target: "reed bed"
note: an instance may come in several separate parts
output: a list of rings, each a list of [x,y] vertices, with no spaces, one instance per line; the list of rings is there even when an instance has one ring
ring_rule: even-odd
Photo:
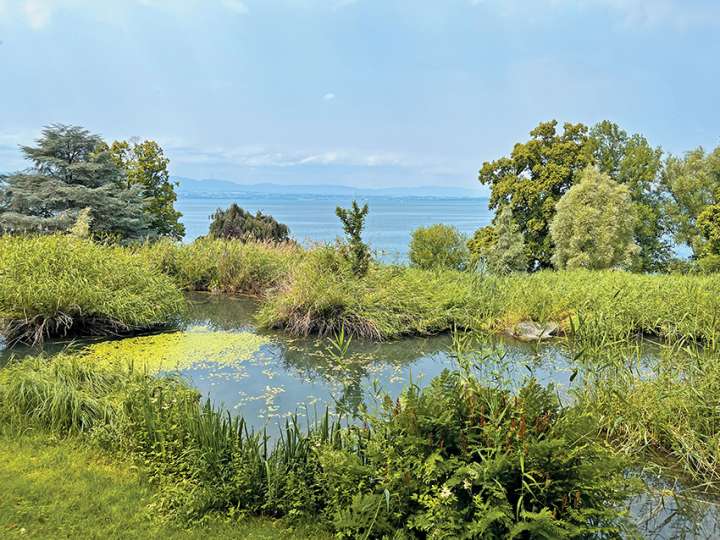
[[[228,294],[242,294],[259,297],[265,296],[285,279],[290,270],[302,256],[302,251],[295,243],[247,242],[236,240],[228,240],[201,238],[189,244],[183,244],[167,241],[149,243],[135,249],[142,256],[153,264],[156,268],[174,279],[178,286],[185,290],[198,291],[209,291]]]
[[[261,325],[303,335],[313,334],[330,335],[344,327],[350,334],[377,340],[391,339],[409,335],[431,335],[460,328],[503,332],[521,321],[556,322],[562,333],[578,341],[599,345],[628,341],[640,336],[651,336],[667,340],[688,340],[708,343],[716,341],[720,327],[720,276],[641,275],[617,271],[548,271],[503,277],[448,270],[431,271],[395,266],[373,265],[365,278],[356,278],[334,250],[326,247],[310,251],[300,263],[293,267],[282,287],[264,303],[259,315]]]
[[[48,338],[70,335],[115,335],[172,325],[185,310],[183,295],[169,278],[157,270],[145,259],[124,248],[102,245],[70,236],[52,235],[48,236],[0,236],[0,334],[11,344],[19,342],[37,344]]]

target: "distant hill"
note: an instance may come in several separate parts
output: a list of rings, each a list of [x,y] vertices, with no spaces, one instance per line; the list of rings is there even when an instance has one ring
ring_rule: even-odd
[[[466,188],[456,187],[425,186],[415,187],[363,188],[339,185],[286,185],[269,183],[243,184],[221,179],[193,179],[173,176],[173,180],[179,182],[178,192],[183,195],[194,196],[234,193],[242,193],[286,195],[354,196],[365,197],[379,196],[388,197],[436,197],[485,198],[486,194],[480,189],[475,190]]]

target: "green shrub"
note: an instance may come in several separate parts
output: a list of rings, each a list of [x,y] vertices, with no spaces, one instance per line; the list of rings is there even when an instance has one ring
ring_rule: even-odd
[[[409,256],[412,264],[423,269],[443,269],[466,270],[469,260],[469,252],[465,239],[455,227],[442,224],[437,224],[427,227],[421,227],[413,231],[410,246]]]
[[[276,221],[272,216],[263,214],[259,211],[254,215],[241,208],[234,202],[226,210],[218,209],[211,217],[212,221],[209,230],[209,237],[215,239],[233,239],[243,241],[266,242],[285,242],[289,240],[289,230],[287,226]]]
[[[10,342],[38,343],[49,337],[69,335],[99,335],[123,333],[169,325],[185,310],[184,298],[169,278],[158,271],[144,258],[119,247],[108,247],[70,236],[51,235],[34,237],[0,236],[0,333]]]

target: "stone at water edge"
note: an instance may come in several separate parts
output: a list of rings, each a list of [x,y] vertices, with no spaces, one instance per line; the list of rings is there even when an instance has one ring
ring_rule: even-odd
[[[558,335],[560,330],[560,325],[552,321],[541,324],[534,321],[523,321],[508,329],[506,333],[515,339],[525,342],[542,341]]]

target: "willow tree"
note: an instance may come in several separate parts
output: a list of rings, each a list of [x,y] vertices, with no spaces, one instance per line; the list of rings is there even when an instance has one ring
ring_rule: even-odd
[[[559,201],[556,208],[556,214],[550,226],[550,232],[555,248],[552,261],[557,269],[573,268],[602,269],[631,267],[640,250],[634,239],[636,219],[629,188],[614,181],[606,174],[601,172],[595,167],[589,167],[580,174],[579,182],[568,191]]]
[[[27,170],[4,176],[0,185],[0,231],[11,233],[44,233],[68,230],[76,223],[81,212],[88,208],[92,236],[113,237],[118,240],[139,239],[153,234],[145,212],[145,203],[141,188],[123,185],[124,171],[115,163],[100,137],[80,127],[55,124],[45,128],[34,146],[21,146],[22,154],[33,164]]]

